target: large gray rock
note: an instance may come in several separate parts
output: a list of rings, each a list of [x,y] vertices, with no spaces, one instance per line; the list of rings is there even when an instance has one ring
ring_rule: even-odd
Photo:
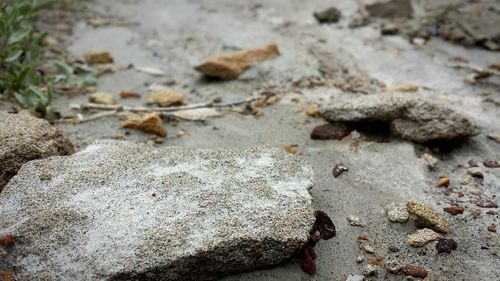
[[[321,108],[319,112],[322,117],[329,121],[355,122],[364,121],[384,121],[390,123],[392,133],[404,139],[421,143],[436,140],[446,140],[461,139],[479,134],[481,131],[480,127],[470,118],[451,109],[418,98],[400,95],[384,94],[375,94],[351,99],[334,101],[331,105]]]
[[[308,189],[312,187],[312,169],[298,157],[283,152],[279,149],[258,147],[241,150],[198,150],[175,148],[158,149],[145,145],[128,144],[124,142],[98,142],[71,156],[51,158],[29,162],[22,167],[0,195],[0,236],[12,233],[18,242],[7,256],[0,260],[0,268],[6,268],[14,273],[16,280],[211,280],[226,274],[272,266],[290,257],[306,243],[315,220]]]
[[[31,160],[56,155],[67,155],[75,152],[72,144],[64,134],[44,120],[37,118],[25,113],[15,114],[11,114],[4,112],[0,112],[0,192],[7,183],[17,172],[20,167],[25,163]]]

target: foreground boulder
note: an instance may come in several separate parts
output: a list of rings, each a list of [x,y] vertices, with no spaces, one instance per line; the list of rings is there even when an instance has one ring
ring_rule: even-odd
[[[471,136],[478,135],[481,131],[480,127],[470,118],[451,109],[418,98],[398,95],[386,94],[375,94],[351,99],[335,101],[329,106],[320,109],[319,114],[325,119],[332,122],[384,121],[389,123],[393,134],[404,139],[420,143],[438,140],[446,140],[463,139]]]
[[[14,235],[16,244],[4,258],[0,259],[0,267],[12,271],[16,280],[211,280],[227,274],[275,265],[290,257],[305,245],[315,221],[308,189],[312,187],[312,169],[297,157],[273,148],[252,148],[241,150],[197,150],[176,148],[156,149],[150,146],[131,144],[124,142],[101,142],[89,146],[84,150],[68,157],[54,157],[28,163],[21,168],[17,176],[11,180],[0,197],[0,235]]]
[[[51,125],[46,121],[32,116],[26,113],[15,114],[11,114],[4,112],[0,112],[0,191],[17,172],[20,167],[25,163],[31,160],[43,158],[55,155],[67,155],[74,153],[74,147],[67,137],[60,131]]]

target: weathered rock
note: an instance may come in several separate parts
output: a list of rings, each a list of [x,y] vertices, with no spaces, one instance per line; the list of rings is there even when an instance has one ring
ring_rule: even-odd
[[[98,92],[91,94],[89,97],[89,101],[93,103],[99,104],[112,105],[116,104],[116,100],[113,94],[104,92]]]
[[[114,141],[95,143],[70,157],[55,157],[31,162],[23,166],[0,195],[0,236],[8,232],[16,237],[15,253],[7,255],[0,262],[5,269],[14,273],[15,280],[135,280],[212,280],[227,274],[275,265],[290,257],[307,243],[310,231],[316,220],[308,190],[313,184],[312,168],[299,157],[284,152],[279,148],[258,147],[239,150],[197,150],[178,148],[156,149],[148,145]],[[52,174],[52,181],[41,181],[37,175],[45,172]]]
[[[17,172],[18,169],[25,163],[32,160],[57,155],[66,155],[74,152],[74,147],[67,137],[60,131],[51,125],[46,121],[24,113],[16,114],[10,114],[0,111],[0,191]]]
[[[448,207],[443,208],[444,211],[449,214],[453,216],[455,216],[459,214],[463,214],[464,210],[464,208],[459,206],[454,206],[456,205]]]
[[[409,219],[409,214],[407,210],[406,204],[402,203],[393,202],[385,206],[384,209],[388,217],[391,222],[404,223]]]
[[[100,51],[96,52],[89,52],[85,53],[84,58],[86,63],[90,65],[99,64],[111,63],[113,62],[113,58],[110,52],[104,51]]]
[[[425,228],[429,228],[441,233],[447,233],[450,227],[449,222],[432,209],[415,202],[407,202],[407,208],[408,212],[415,218],[415,224],[419,227]]]
[[[469,117],[437,104],[426,101],[418,98],[405,95],[385,94],[375,94],[356,98],[335,101],[329,106],[320,109],[319,114],[328,121],[333,122],[385,121],[389,123],[393,134],[404,139],[420,143],[436,140],[446,140],[461,139],[479,134],[482,130]]]
[[[218,56],[209,59],[194,68],[198,71],[209,77],[214,77],[226,80],[230,80],[238,78],[241,73],[249,68],[253,63],[273,58],[279,55],[279,51],[276,44],[268,44],[260,47],[242,50],[228,54]]]
[[[410,0],[392,0],[390,1],[384,1],[378,2],[371,4],[365,6],[369,14],[374,17],[391,18],[398,18],[396,17],[407,18],[412,17],[413,13],[413,8]]]
[[[432,241],[435,241],[439,239],[439,235],[437,233],[430,229],[424,228],[425,229],[420,229],[418,230],[413,234],[407,236],[407,241],[411,246],[416,247],[422,247],[428,243]]]
[[[399,29],[398,25],[390,23],[388,23],[383,25],[382,24],[381,33],[383,35],[394,35],[399,33]]]
[[[346,280],[347,281],[361,281],[365,280],[365,277],[361,275],[349,275]]]
[[[156,104],[162,107],[166,107],[170,106],[181,105],[184,101],[184,96],[181,94],[171,89],[164,89],[159,91],[153,92],[148,95],[146,99],[146,103],[149,105]]]
[[[401,262],[399,260],[395,259],[388,259],[387,261],[386,259],[384,266],[386,270],[390,273],[396,274],[397,273],[401,270],[402,266]]]
[[[125,115],[125,119],[120,126],[123,128],[129,128],[141,130],[147,133],[155,134],[161,137],[166,137],[167,133],[166,129],[164,128],[162,119],[156,113],[152,112],[153,113],[148,113],[142,116],[137,114],[132,113]]]
[[[341,11],[334,7],[331,7],[327,9],[320,12],[314,12],[314,16],[318,21],[320,23],[334,23],[338,22],[341,16]]]
[[[378,272],[377,270],[377,266],[368,264],[364,267],[363,267],[362,271],[363,275],[368,277],[369,276],[376,276]]]
[[[438,163],[439,163],[439,159],[438,159],[430,154],[428,153],[424,153],[421,157],[426,163],[430,169],[435,168]]]
[[[440,176],[438,182],[436,183],[436,187],[448,187],[450,185],[450,181],[448,177],[446,176]]]

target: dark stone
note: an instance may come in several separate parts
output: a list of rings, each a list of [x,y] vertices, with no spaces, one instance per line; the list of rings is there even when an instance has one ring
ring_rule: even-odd
[[[315,127],[311,133],[311,139],[318,140],[341,140],[345,137],[351,133],[351,129],[346,125],[342,123],[335,123],[333,124],[328,124],[322,125]]]
[[[341,16],[341,12],[335,7],[331,7],[327,9],[320,12],[316,12],[315,11],[314,16],[318,21],[320,23],[334,23],[338,22]]]
[[[446,253],[450,254],[452,250],[456,250],[458,245],[457,244],[453,239],[451,239],[439,238],[439,239],[436,245],[436,249],[438,252],[439,253]]]

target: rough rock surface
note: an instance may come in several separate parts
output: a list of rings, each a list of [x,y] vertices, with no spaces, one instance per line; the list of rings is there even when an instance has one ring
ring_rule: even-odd
[[[197,150],[178,148],[157,149],[144,144],[140,145],[114,141],[96,143],[69,157],[55,157],[31,162],[23,166],[16,177],[11,180],[0,197],[0,235],[13,234],[17,241],[11,253],[0,259],[0,267],[12,272],[17,280],[210,280],[226,274],[274,265],[288,258],[306,244],[315,219],[308,190],[312,185],[312,168],[298,157],[284,152],[278,148],[257,147],[238,150]],[[39,180],[40,173],[53,174],[52,180]]]
[[[448,233],[450,226],[449,222],[432,209],[421,204],[414,202],[407,202],[407,208],[408,212],[415,218],[415,223],[418,227],[429,228],[441,233]]]
[[[11,114],[4,112],[0,112],[0,191],[17,172],[20,167],[25,163],[31,160],[57,155],[65,155],[73,153],[74,149],[73,145],[65,135],[46,121],[24,113],[16,114]]]
[[[238,78],[241,73],[250,67],[252,63],[273,58],[279,55],[279,51],[276,44],[270,44],[259,47],[243,50],[228,54],[218,56],[207,60],[194,68],[208,77],[214,77],[226,80],[230,80]]]
[[[481,130],[475,122],[468,117],[453,110],[418,98],[401,95],[385,94],[374,94],[366,96],[333,102],[331,105],[320,109],[319,114],[325,119],[331,122],[383,121],[390,123],[392,133],[401,138],[420,143],[436,140],[446,140],[461,139],[479,134]]]
[[[392,202],[384,207],[384,209],[388,217],[388,218],[391,222],[404,223],[409,219],[409,214],[407,210],[406,204],[402,203]]]
[[[157,113],[151,112],[152,113],[147,113],[142,116],[138,114],[134,114],[132,113],[125,115],[125,119],[120,126],[123,128],[128,128],[137,129],[149,133],[155,134],[161,137],[166,137],[167,133],[166,129],[164,128],[162,119],[159,117]]]
[[[436,241],[440,238],[439,234],[438,234],[432,230],[427,228],[423,228],[425,229],[420,229],[418,230],[413,234],[407,236],[407,241],[411,246],[416,247],[422,247],[428,243],[432,241]]]

